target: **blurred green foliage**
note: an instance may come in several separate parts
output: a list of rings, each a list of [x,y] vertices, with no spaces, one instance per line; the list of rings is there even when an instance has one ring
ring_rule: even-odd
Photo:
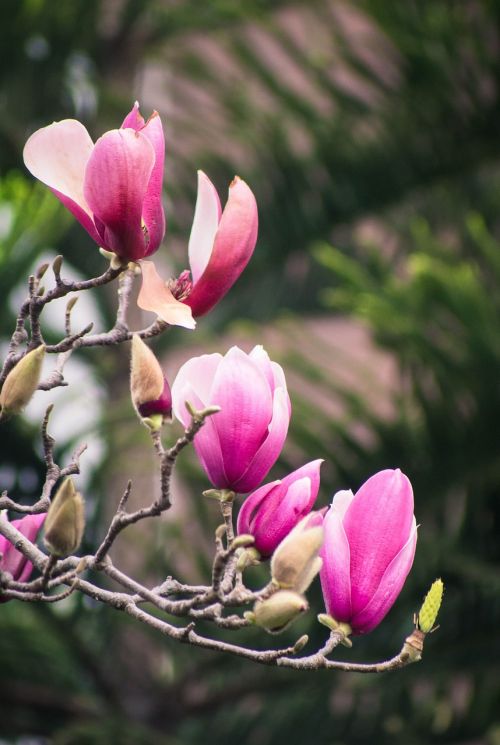
[[[217,334],[240,329],[233,319],[250,317],[256,325],[275,321],[285,309],[296,330],[282,354],[283,363],[328,400],[340,402],[342,414],[334,418],[299,390],[295,392],[290,449],[283,454],[282,468],[294,465],[297,451],[307,458],[326,457],[323,499],[338,488],[354,487],[378,468],[399,466],[409,474],[415,487],[417,520],[422,523],[415,566],[400,599],[382,626],[348,653],[355,659],[377,659],[393,655],[411,626],[411,616],[434,578],[442,574],[446,587],[438,634],[428,638],[423,662],[391,676],[295,675],[173,646],[115,614],[75,597],[62,609],[8,603],[0,607],[0,697],[6,708],[1,717],[0,736],[12,743],[24,734],[51,737],[55,745],[110,742],[198,745],[209,737],[220,743],[316,743],[322,745],[452,743],[498,745],[500,579],[498,422],[500,414],[500,167],[500,5],[495,2],[364,0],[360,3],[216,1],[125,0],[113,7],[104,0],[7,0],[0,5],[0,169],[20,169],[22,144],[32,129],[54,119],[76,115],[96,134],[120,121],[149,65],[165,69],[160,82],[169,106],[173,176],[166,187],[178,208],[169,214],[169,237],[187,236],[192,212],[195,167],[204,167],[221,187],[239,171],[256,191],[261,217],[259,248],[243,279],[197,334],[215,346]],[[9,337],[15,318],[9,302],[42,249],[60,251],[82,273],[100,271],[103,259],[47,191],[10,172],[0,185],[0,288],[4,302],[0,325],[2,341]],[[110,485],[123,479],[121,464],[148,440],[136,428],[127,399],[126,350],[115,355],[89,356],[96,377],[111,402],[102,412],[101,432],[108,443],[107,458],[91,483],[88,545],[99,535],[98,519],[109,500]],[[395,373],[386,386],[364,394],[354,391],[340,374],[342,362],[325,348],[322,360],[305,353],[303,318],[324,313],[360,321],[394,362]],[[207,570],[206,545],[216,521],[212,509],[196,497],[202,485],[184,460],[183,469],[195,488],[185,507],[184,521],[167,520],[146,534],[126,536],[137,574],[165,577],[189,545],[190,572],[199,577]],[[39,469],[36,434],[22,419],[2,437],[2,461]],[[314,644],[323,638],[322,628],[303,618],[286,635],[291,640],[308,631]],[[249,629],[238,639],[264,645],[270,640]],[[99,300],[105,318],[112,318],[113,300],[104,295]],[[373,404],[380,395],[390,403],[390,417]],[[317,587],[310,600],[322,608]],[[193,534],[194,520],[205,529]]]

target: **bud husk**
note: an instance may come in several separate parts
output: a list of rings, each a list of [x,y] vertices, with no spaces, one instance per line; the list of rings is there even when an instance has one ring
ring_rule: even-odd
[[[317,526],[300,530],[300,524],[279,544],[271,560],[271,572],[272,578],[281,588],[294,590],[298,593],[305,592],[322,566],[322,559],[317,555],[322,545],[324,533],[322,526]]]
[[[320,614],[316,617],[319,622],[331,630],[343,634],[343,638],[339,641],[343,646],[352,647],[352,643],[348,637],[352,632],[351,626],[345,622],[339,622],[331,616],[327,614]]]
[[[45,346],[42,345],[27,353],[15,366],[9,373],[5,380],[0,393],[0,408],[2,417],[6,417],[20,413],[29,402],[37,389],[40,379],[45,351]]]
[[[296,617],[307,610],[309,606],[306,599],[301,595],[295,592],[288,590],[281,590],[265,600],[258,600],[255,604],[253,610],[255,618],[255,624],[265,629],[271,633],[279,633],[285,629]]]
[[[67,478],[60,487],[51,503],[44,526],[44,543],[51,554],[58,557],[65,557],[75,552],[80,545],[85,527],[84,502],[82,497],[76,490],[71,478]]]
[[[417,624],[417,628],[425,633],[429,633],[433,628],[441,605],[444,588],[444,584],[440,578],[434,581],[425,598],[418,614]]]

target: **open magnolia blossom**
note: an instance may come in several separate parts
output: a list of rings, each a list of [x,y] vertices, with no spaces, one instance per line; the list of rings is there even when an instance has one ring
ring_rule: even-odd
[[[141,261],[143,283],[137,302],[141,308],[155,313],[168,323],[180,323],[176,319],[182,312],[174,302],[181,300],[186,312],[190,309],[194,318],[204,315],[213,308],[234,284],[250,260],[256,244],[258,227],[258,215],[255,197],[246,183],[236,175],[230,185],[228,199],[223,212],[217,192],[211,181],[203,172],[198,171],[198,195],[188,249],[191,277],[188,272],[183,272],[176,282],[167,284],[159,275],[153,262]]]
[[[160,118],[156,110],[145,123],[137,101],[119,129],[108,131],[94,143],[85,127],[77,120],[69,119],[53,123],[36,131],[27,141],[23,153],[25,165],[34,176],[47,185],[83,226],[98,246],[114,253],[123,261],[137,261],[156,252],[165,234],[165,218],[162,203],[162,191],[164,160],[164,136]]]

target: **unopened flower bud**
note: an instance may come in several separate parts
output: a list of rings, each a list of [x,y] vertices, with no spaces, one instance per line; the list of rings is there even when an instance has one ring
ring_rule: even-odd
[[[172,411],[172,399],[169,384],[164,376],[160,365],[154,354],[138,335],[133,335],[132,340],[131,363],[131,377],[130,381],[132,401],[141,419],[148,420],[159,426],[165,418],[170,419]]]
[[[441,579],[437,579],[433,583],[425,598],[418,614],[418,629],[425,633],[429,633],[433,629],[441,604],[444,589],[444,585]]]
[[[285,629],[296,617],[307,610],[309,606],[306,599],[298,593],[288,590],[280,590],[265,600],[260,600],[256,602],[253,610],[255,624],[263,628],[272,633],[278,633]]]
[[[0,409],[2,418],[20,413],[30,401],[38,386],[40,378],[45,351],[45,346],[41,345],[24,356],[7,375],[0,393]]]
[[[278,546],[271,560],[271,573],[273,581],[282,588],[294,590],[298,593],[305,592],[316,575],[321,569],[322,561],[318,554],[323,542],[322,514],[318,512],[312,512],[299,523]]]
[[[44,543],[51,554],[58,557],[65,557],[76,552],[82,540],[85,524],[83,497],[76,490],[71,478],[67,478],[60,487],[51,503],[45,524],[44,537]]]

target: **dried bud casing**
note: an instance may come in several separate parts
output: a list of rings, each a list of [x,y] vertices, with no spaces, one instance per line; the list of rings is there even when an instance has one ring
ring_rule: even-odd
[[[271,573],[273,581],[282,588],[291,589],[299,593],[305,592],[322,566],[322,561],[318,554],[323,542],[323,527],[319,525],[307,526],[311,521],[309,516],[296,526],[280,544],[273,555],[271,562]]]
[[[152,351],[142,340],[138,335],[134,335],[132,339],[131,356],[131,371],[130,384],[132,401],[141,419],[153,418],[160,414],[161,419],[171,417],[172,409],[172,399],[169,385],[163,374],[160,364]]]
[[[67,478],[57,492],[50,506],[45,523],[44,536],[44,543],[51,554],[58,557],[64,557],[74,553],[80,545],[85,527],[84,502],[82,497],[76,490],[71,478]]]
[[[40,378],[45,351],[45,346],[41,345],[24,356],[7,375],[0,393],[0,408],[2,417],[7,417],[20,413],[30,401],[38,386]]]
[[[308,604],[306,599],[301,595],[295,592],[288,590],[280,590],[267,599],[257,601],[253,609],[255,624],[260,626],[268,631],[272,633],[278,633],[285,629],[298,615],[308,610]]]

